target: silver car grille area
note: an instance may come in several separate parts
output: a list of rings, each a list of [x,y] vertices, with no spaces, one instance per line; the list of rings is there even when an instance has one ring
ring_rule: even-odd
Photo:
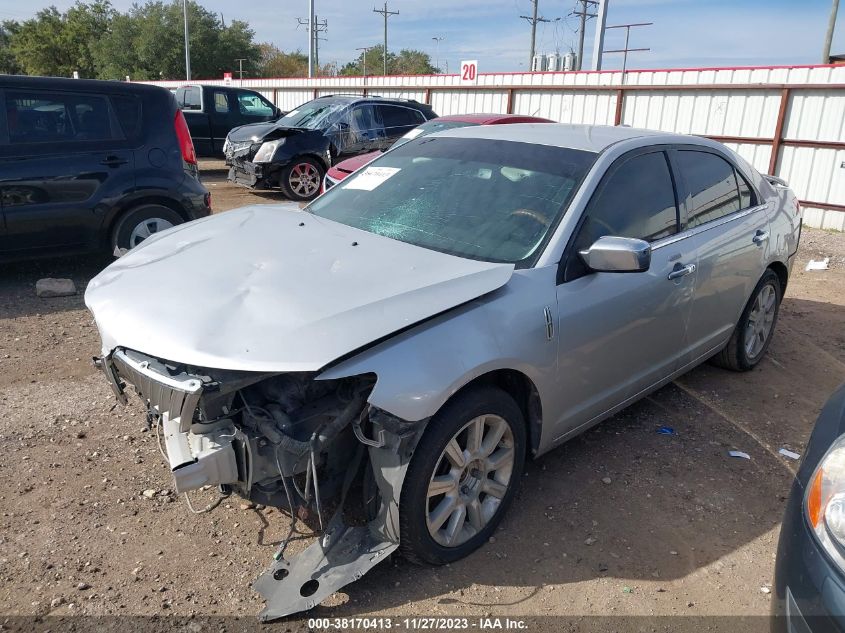
[[[184,432],[190,428],[194,414],[203,390],[203,383],[199,378],[185,374],[178,376],[169,376],[156,371],[151,365],[151,361],[143,359],[142,355],[134,353],[130,356],[125,350],[118,349],[111,355],[111,362],[117,377],[134,386],[137,393],[147,406],[162,416],[179,424],[180,429]]]
[[[253,141],[235,142],[229,141],[226,151],[226,157],[231,159],[239,157],[248,153]]]

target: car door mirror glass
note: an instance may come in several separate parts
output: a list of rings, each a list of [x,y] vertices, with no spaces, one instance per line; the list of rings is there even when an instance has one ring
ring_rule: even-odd
[[[598,272],[643,272],[649,269],[651,258],[651,247],[649,243],[641,239],[610,236],[599,237],[588,249],[580,252],[581,257],[590,270]]]

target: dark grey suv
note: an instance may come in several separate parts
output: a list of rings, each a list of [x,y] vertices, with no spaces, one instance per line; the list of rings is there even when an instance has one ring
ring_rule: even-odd
[[[163,88],[123,82],[0,76],[0,213],[0,260],[103,250],[111,253],[132,248],[151,234],[210,213],[210,194],[199,180],[198,166],[188,128],[172,94]]]

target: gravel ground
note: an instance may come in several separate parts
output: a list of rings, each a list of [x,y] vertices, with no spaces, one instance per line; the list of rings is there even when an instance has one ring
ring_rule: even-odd
[[[775,548],[785,499],[797,463],[776,454],[781,446],[802,453],[815,418],[826,398],[845,377],[845,235],[806,229],[769,356],[752,373],[735,374],[705,365],[557,450],[528,464],[517,499],[492,542],[463,561],[441,568],[418,568],[396,556],[313,611],[310,616],[395,615],[761,615],[768,614]],[[99,351],[97,332],[82,300],[85,284],[109,260],[95,257],[18,263],[0,269],[0,479],[9,483],[0,493],[0,615],[255,615],[263,605],[249,584],[266,567],[287,527],[287,517],[271,509],[257,509],[232,498],[209,514],[192,515],[176,494],[138,402],[118,407],[104,379],[91,367],[90,358]],[[258,195],[227,185],[221,163],[207,162],[203,170],[218,212],[237,205],[281,199],[275,194]],[[46,276],[73,277],[80,293],[68,298],[38,299],[33,291],[36,280]],[[803,272],[807,259],[831,256],[829,272]],[[729,448],[748,452],[752,460],[727,458]],[[281,630],[304,627],[302,616],[284,622]],[[195,495],[195,508],[211,500],[210,492]],[[301,526],[300,549],[308,542],[308,527]],[[673,427],[674,435],[657,434],[660,426]]]

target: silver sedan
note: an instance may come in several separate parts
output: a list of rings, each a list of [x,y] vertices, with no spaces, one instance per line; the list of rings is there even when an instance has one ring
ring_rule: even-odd
[[[782,182],[760,174],[726,147],[706,139],[625,128],[527,124],[456,129],[412,141],[367,165],[306,207],[254,206],[192,222],[151,237],[93,279],[85,295],[103,339],[101,367],[120,400],[132,384],[160,434],[177,491],[186,493],[206,485],[302,516],[303,507],[322,536],[295,557],[283,545],[255,586],[268,602],[260,617],[267,620],[310,608],[397,550],[412,560],[435,565],[455,561],[487,542],[513,497],[526,459],[546,452],[706,360],[736,371],[752,369],[767,352],[798,243],[802,218],[795,196]]]

